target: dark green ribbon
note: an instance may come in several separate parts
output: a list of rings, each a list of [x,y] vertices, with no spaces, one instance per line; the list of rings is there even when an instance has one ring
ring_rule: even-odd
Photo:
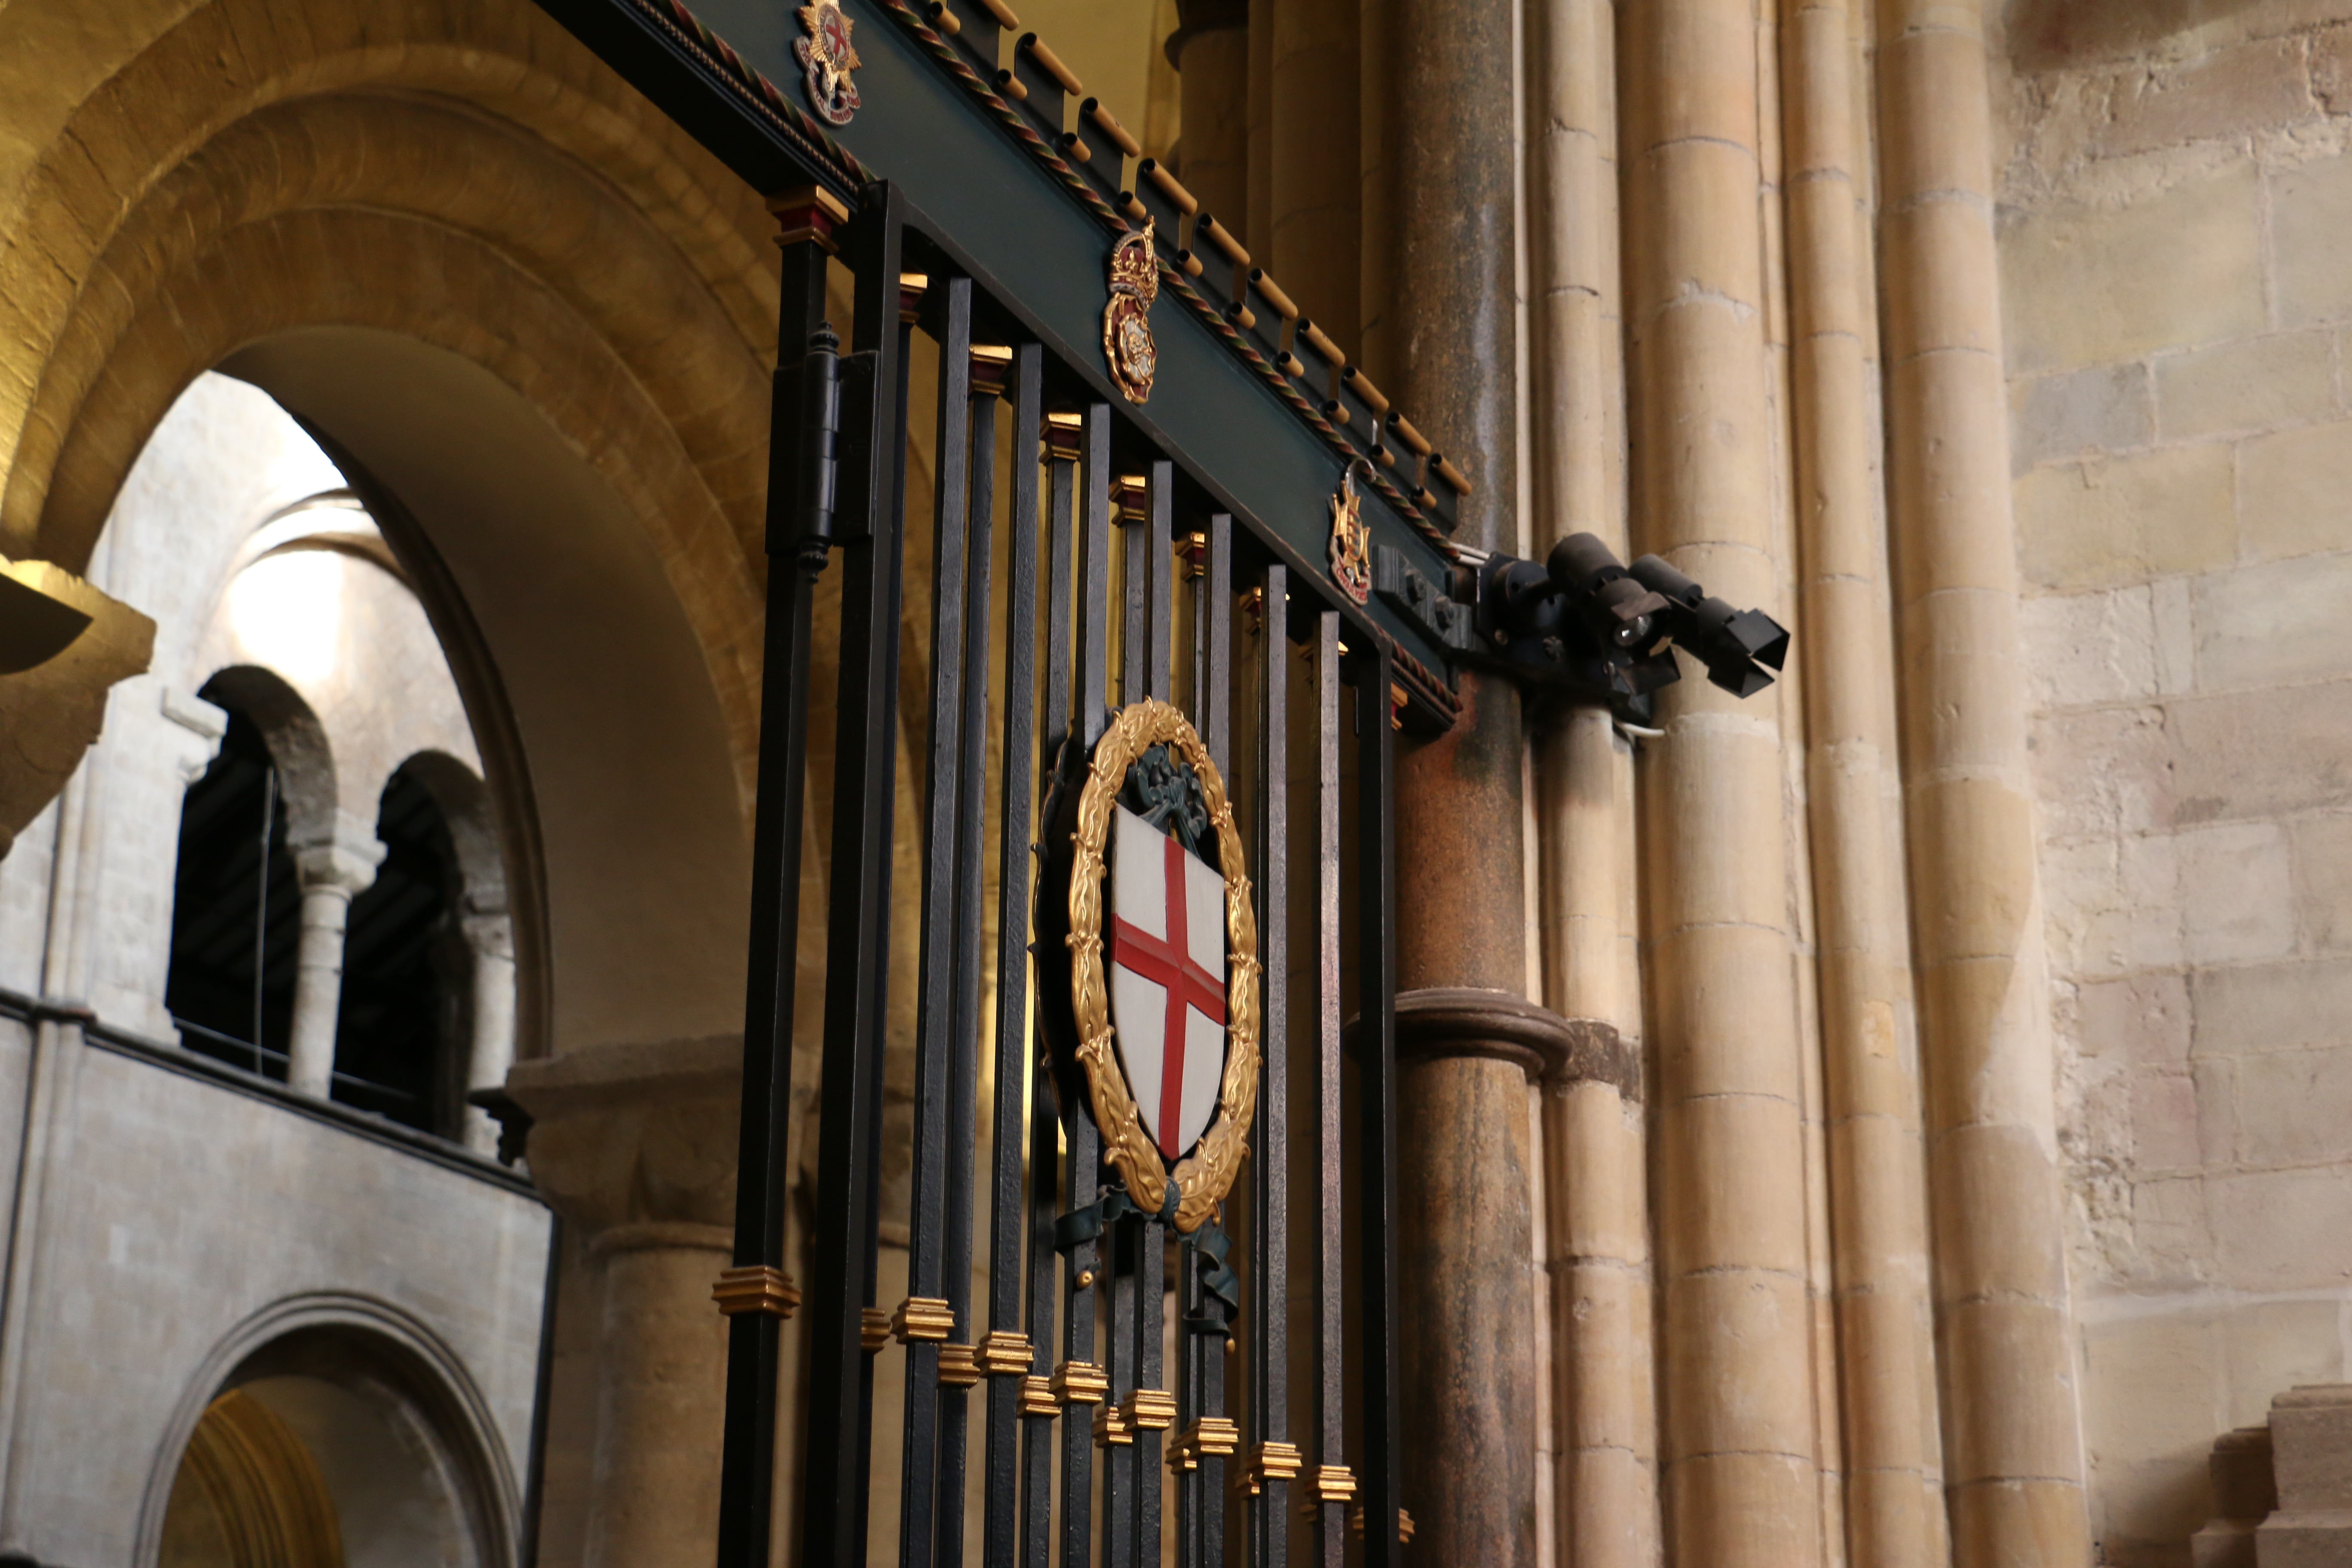
[[[1162,1206],[1157,1215],[1143,1209],[1132,1200],[1123,1187],[1108,1191],[1095,1203],[1057,1216],[1055,1225],[1055,1247],[1062,1254],[1101,1237],[1116,1221],[1128,1216],[1156,1218],[1173,1229],[1180,1194],[1175,1182],[1166,1182]],[[1232,1239],[1212,1220],[1186,1237],[1195,1249],[1202,1290],[1224,1305],[1226,1312],[1183,1320],[1188,1329],[1196,1333],[1228,1334],[1230,1315],[1239,1311],[1239,1279],[1227,1263]]]

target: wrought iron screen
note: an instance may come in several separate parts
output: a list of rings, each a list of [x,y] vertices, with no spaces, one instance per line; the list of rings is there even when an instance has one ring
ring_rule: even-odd
[[[1087,376],[1055,360],[946,240],[886,188],[842,235],[857,301],[837,368],[824,320],[825,257],[812,240],[792,247],[785,285],[817,349],[779,374],[778,444],[793,443],[797,505],[772,505],[770,671],[794,670],[764,742],[761,865],[758,1027],[791,1016],[800,823],[814,583],[840,574],[819,1179],[806,1311],[810,1362],[801,1561],[864,1563],[878,1433],[897,1426],[898,1561],[961,1562],[974,1467],[986,1563],[1154,1564],[1169,1541],[1180,1563],[1283,1563],[1291,1511],[1307,1510],[1333,1563],[1354,1521],[1395,1517],[1389,773],[1398,700],[1389,655],[1320,580],[1304,578],[1176,457],[1141,437]],[[1047,1065],[1042,1014],[1069,1004],[1032,947],[1056,930],[1041,872],[1049,807],[1117,709],[1149,696],[1184,710],[1234,789],[1256,902],[1266,1041],[1247,1173],[1228,1199],[1227,1227],[1248,1237],[1226,1300],[1207,1287],[1222,1261],[1154,1215],[1125,1213],[1094,1234],[1066,1219],[1118,1188],[1073,1076]],[[917,929],[912,1165],[905,1299],[877,1300],[883,1074],[895,921]],[[780,1334],[772,1315],[739,1314],[730,1373],[730,1552],[759,1531]],[[779,1266],[788,1083],[747,1084],[745,1232],[737,1264]],[[896,776],[908,599],[929,603],[919,889],[892,886],[893,837],[916,782]],[[918,359],[935,373],[928,516],[908,511],[908,389]],[[876,1412],[875,1363],[904,1355],[904,1410]],[[824,506],[826,408],[838,403],[835,498]],[[1305,1387],[1292,1384],[1292,1334],[1304,1335]],[[1312,1178],[1293,1202],[1294,1143]],[[746,1056],[788,1062],[772,1035]]]
[[[719,1294],[731,1314],[720,1563],[763,1568],[785,1520],[775,1477],[779,1422],[801,1423],[798,1537],[783,1556],[814,1567],[869,1562],[869,1520],[896,1516],[898,1563],[1013,1564],[1392,1563],[1411,1525],[1398,1506],[1391,782],[1394,735],[1451,724],[1442,540],[1461,479],[1149,160],[1086,157],[1049,54],[1003,37],[986,0],[855,0],[864,108],[836,142],[761,71],[792,79],[790,6],[712,0],[727,45],[676,0],[541,0],[551,11],[765,193],[785,226],[769,510],[770,570],[736,1259]],[[1231,788],[1258,931],[1264,1049],[1247,1160],[1217,1219],[1196,1232],[1101,1199],[1119,1185],[1052,1026],[1070,1005],[1050,860],[1060,799],[1116,711],[1151,697],[1182,710]],[[807,1278],[785,1279],[796,967],[823,950],[822,1080]],[[1151,225],[1160,384],[1139,405],[1107,378],[1100,324],[1112,241]],[[904,1292],[882,1274],[886,1057],[912,1050],[912,1129]],[[799,915],[813,697],[830,670],[832,745],[810,838],[829,845],[823,930]],[[1368,604],[1326,571],[1332,496],[1363,475]],[[806,1352],[803,1401],[779,1409],[783,1356],[796,1340]],[[903,1399],[877,1409],[877,1367],[903,1357]],[[894,1026],[891,998],[912,988],[912,1026]]]

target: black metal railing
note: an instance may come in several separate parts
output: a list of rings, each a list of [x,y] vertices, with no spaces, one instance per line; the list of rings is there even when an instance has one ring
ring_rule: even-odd
[[[1391,742],[1399,701],[1388,640],[1274,531],[1115,401],[1097,363],[1066,351],[889,186],[871,186],[827,257],[829,225],[789,223],[771,504],[769,617],[736,1271],[760,1302],[732,1317],[720,1563],[764,1568],[778,1514],[772,1486],[777,1422],[803,1423],[799,1561],[863,1564],[874,1508],[896,1512],[899,1563],[963,1563],[971,1498],[982,1563],[1151,1568],[1169,1542],[1183,1568],[1285,1563],[1295,1535],[1335,1566],[1352,1536],[1362,1563],[1395,1562],[1399,1539],[1394,1326]],[[1265,1046],[1249,1163],[1225,1202],[1242,1312],[1208,1287],[1221,1246],[1132,1212],[1098,1227],[1060,1223],[1117,1187],[1085,1101],[1045,1058],[1049,1010],[1070,1003],[1034,975],[1042,827],[1114,711],[1148,696],[1176,703],[1198,731],[1253,845]],[[835,675],[821,1075],[803,1407],[781,1411],[792,1023],[798,911],[811,682],[823,665]],[[884,1068],[891,1039],[894,922],[913,921],[912,1157],[905,1301],[880,1300]],[[908,512],[910,365],[937,363],[927,562]],[[929,609],[916,778],[900,777],[902,622],[908,603]],[[846,271],[856,301],[843,350],[824,320],[826,270]],[[875,1364],[904,1355],[904,1410],[877,1420]],[[917,825],[920,888],[891,886],[898,824]],[[875,1447],[897,1426],[897,1495],[875,1499]],[[813,647],[814,583],[835,573],[840,613]],[[1315,1371],[1303,1386],[1287,1373],[1295,1331]],[[1313,1295],[1311,1314],[1293,1330],[1293,1278]]]

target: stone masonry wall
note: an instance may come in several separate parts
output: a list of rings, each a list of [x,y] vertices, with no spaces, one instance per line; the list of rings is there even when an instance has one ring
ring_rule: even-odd
[[[2273,1394],[2352,1373],[2352,3],[2157,5],[2023,0],[2008,7],[2002,262],[2026,657],[2033,689],[2045,915],[2053,961],[2095,1533],[2109,1564],[2180,1564],[2210,1506],[2205,1457],[2221,1431],[2262,1421]]]

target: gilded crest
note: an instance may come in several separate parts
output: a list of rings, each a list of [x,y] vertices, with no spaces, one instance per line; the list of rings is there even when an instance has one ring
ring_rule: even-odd
[[[1331,576],[1336,584],[1359,605],[1367,603],[1371,585],[1368,527],[1360,518],[1360,499],[1350,483],[1356,469],[1363,464],[1360,458],[1344,468],[1339,485],[1330,500],[1331,521],[1328,552]]]
[[[1156,347],[1148,315],[1159,289],[1159,270],[1153,244],[1154,220],[1148,219],[1142,231],[1127,234],[1114,245],[1109,260],[1109,299],[1103,317],[1103,345],[1109,374],[1129,402],[1140,405],[1149,399],[1156,369]]]
[[[1071,1015],[1058,1049],[1101,1134],[1104,1162],[1119,1173],[1130,1200],[1149,1213],[1172,1212],[1176,1228],[1189,1234],[1212,1220],[1239,1170],[1255,1111],[1259,1066],[1259,970],[1253,897],[1239,832],[1221,778],[1198,733],[1174,707],[1150,698],[1121,710],[1103,735],[1063,817],[1068,826],[1066,899],[1041,900],[1041,912],[1067,913],[1058,945],[1066,951]]]
[[[850,41],[852,23],[835,0],[814,0],[798,8],[797,15],[806,37],[795,42],[794,54],[805,68],[805,88],[814,113],[827,123],[837,126],[849,124],[861,101],[851,74],[862,64]]]

